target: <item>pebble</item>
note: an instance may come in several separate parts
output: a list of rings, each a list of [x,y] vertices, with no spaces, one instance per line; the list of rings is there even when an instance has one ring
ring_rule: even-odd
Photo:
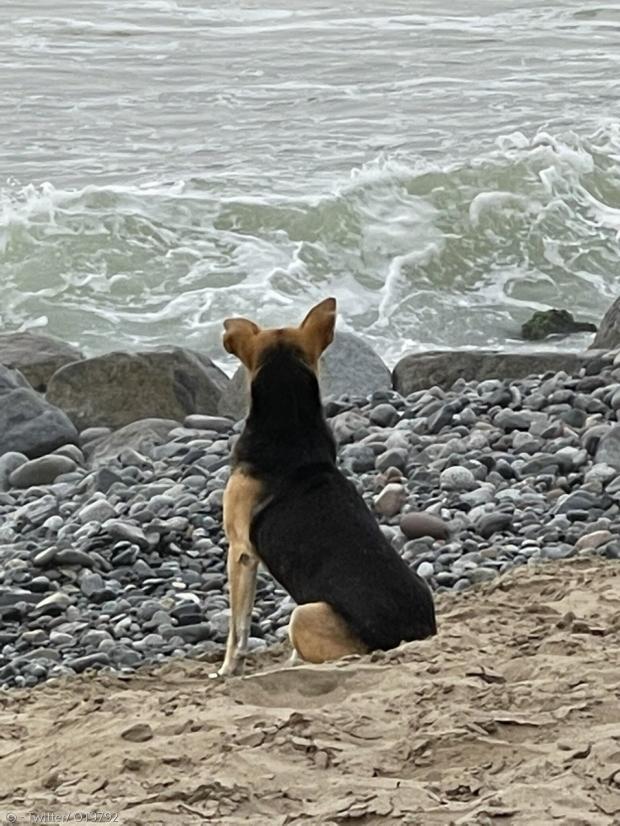
[[[53,483],[56,478],[63,474],[69,473],[77,468],[77,464],[72,458],[58,454],[51,454],[39,458],[30,460],[16,467],[9,475],[9,485],[19,488],[25,488],[38,485],[47,485]]]
[[[440,487],[445,490],[452,491],[468,491],[477,487],[477,482],[472,471],[465,467],[460,466],[448,467],[440,473]]]
[[[449,529],[446,523],[440,518],[431,514],[422,512],[416,513],[411,512],[403,515],[400,521],[400,528],[405,537],[410,540],[425,537],[431,537],[435,539],[447,539],[449,535]]]
[[[374,501],[374,506],[376,511],[384,516],[389,518],[394,516],[400,512],[407,499],[406,491],[402,484],[394,483],[388,483]]]

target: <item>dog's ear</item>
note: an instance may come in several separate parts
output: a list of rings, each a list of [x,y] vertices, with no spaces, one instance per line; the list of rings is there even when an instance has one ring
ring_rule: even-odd
[[[324,350],[333,341],[336,318],[336,299],[331,297],[324,300],[310,310],[300,325],[308,352],[314,361],[317,361]]]
[[[252,369],[254,337],[260,332],[260,327],[248,319],[242,318],[232,318],[224,320],[224,326],[223,345],[226,351],[238,357],[248,369]]]

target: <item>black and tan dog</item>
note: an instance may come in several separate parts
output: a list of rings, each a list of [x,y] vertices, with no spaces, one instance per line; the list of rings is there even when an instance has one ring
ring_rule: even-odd
[[[299,657],[315,664],[350,654],[392,648],[405,641],[422,639],[436,633],[433,599],[426,583],[410,569],[390,545],[360,495],[337,468],[335,442],[324,417],[317,378],[318,360],[333,338],[337,302],[330,297],[312,309],[298,328],[262,329],[248,319],[236,318],[225,320],[224,347],[238,357],[247,368],[251,384],[251,408],[245,427],[234,449],[233,469],[224,494],[224,527],[229,542],[228,563],[231,617],[225,660],[218,674],[225,676],[236,672],[246,651],[255,592],[257,566],[260,560],[298,604],[292,615],[288,633]]]

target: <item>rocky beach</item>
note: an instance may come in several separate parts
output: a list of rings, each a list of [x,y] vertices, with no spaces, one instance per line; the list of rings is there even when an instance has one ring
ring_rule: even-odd
[[[436,593],[440,634],[430,641],[319,667],[286,669],[288,618],[295,605],[264,570],[260,569],[246,676],[221,682],[209,678],[222,656],[229,618],[221,508],[231,448],[242,427],[248,396],[241,370],[230,379],[206,356],[179,347],[85,358],[75,348],[33,333],[0,335],[0,679],[1,765],[0,799],[13,818],[109,811],[124,825],[215,822],[225,824],[364,823],[520,823],[608,824],[618,815],[617,709],[618,609],[620,602],[620,350],[606,346],[579,353],[434,352],[404,356],[392,372],[361,338],[340,332],[322,359],[321,380],[326,415],[337,440],[340,465],[360,491],[394,545]]]
[[[0,336],[0,403],[1,437],[0,476],[1,630],[0,683],[5,687],[31,687],[44,680],[104,668],[124,673],[172,657],[220,658],[227,628],[228,608],[221,509],[231,447],[242,426],[246,393],[241,370],[231,380],[205,356],[180,348],[88,358],[44,336]],[[620,559],[620,423],[620,356],[616,350],[590,350],[583,353],[511,354],[481,351],[406,355],[391,372],[361,338],[341,333],[325,355],[321,375],[326,413],[338,443],[341,468],[351,477],[403,558],[439,593],[457,593],[517,568],[594,553],[610,560]],[[260,571],[250,644],[257,651],[283,640],[293,603],[265,571]]]

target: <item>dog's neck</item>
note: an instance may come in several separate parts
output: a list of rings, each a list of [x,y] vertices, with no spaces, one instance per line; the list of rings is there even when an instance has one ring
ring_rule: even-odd
[[[260,466],[265,471],[288,472],[305,465],[328,462],[334,465],[336,453],[333,436],[324,416],[317,379],[312,370],[303,364],[295,353],[285,348],[279,348],[269,355],[253,380],[251,387],[251,406],[244,430],[235,450],[237,460]]]

